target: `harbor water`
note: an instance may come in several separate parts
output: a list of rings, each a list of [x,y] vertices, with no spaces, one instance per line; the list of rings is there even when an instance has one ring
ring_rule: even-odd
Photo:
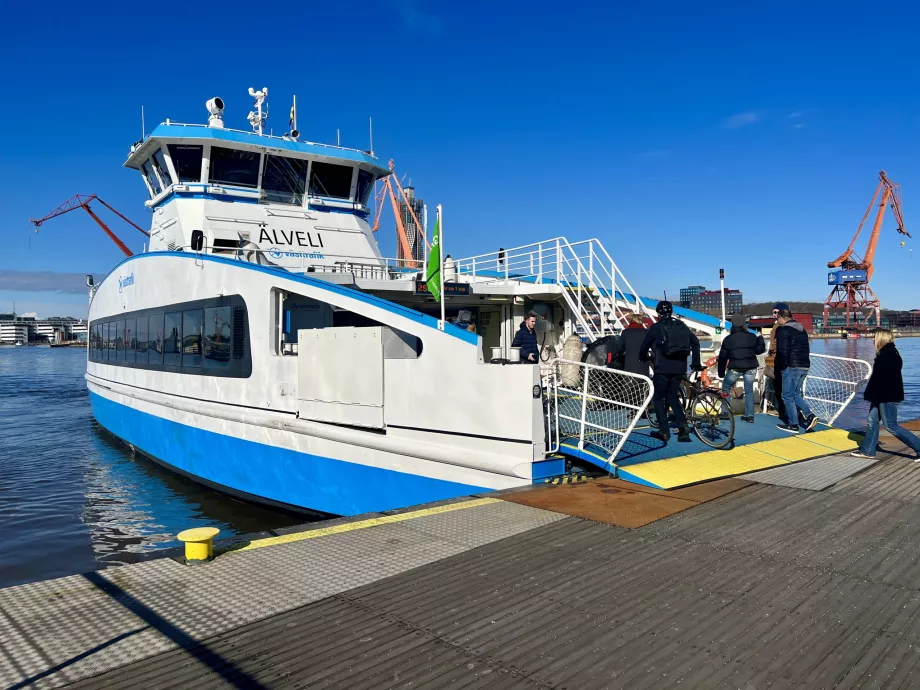
[[[137,456],[93,421],[84,378],[87,354],[81,348],[0,348],[0,429],[3,441],[0,459],[0,587],[92,570],[105,566],[133,562],[155,550],[176,546],[175,533],[190,527],[209,525],[220,528],[222,537],[303,523],[305,517],[256,507],[205,488]],[[920,338],[897,341],[905,363],[906,400],[901,410],[902,419],[920,418]],[[872,340],[817,340],[812,343],[813,352],[872,360],[874,354]],[[862,429],[867,408],[859,397],[837,422],[842,427]]]

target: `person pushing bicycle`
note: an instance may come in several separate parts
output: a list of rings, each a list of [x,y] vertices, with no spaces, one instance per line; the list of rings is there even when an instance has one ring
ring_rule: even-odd
[[[650,327],[640,347],[640,361],[650,361],[650,350],[654,349],[653,370],[654,396],[653,400],[659,428],[651,433],[652,437],[667,443],[671,436],[668,421],[668,407],[673,413],[678,425],[678,442],[691,442],[686,416],[678,397],[678,390],[687,371],[687,358],[692,356],[692,368],[696,371],[702,370],[699,340],[686,324],[673,317],[673,305],[667,301],[660,301],[655,309],[660,319]]]

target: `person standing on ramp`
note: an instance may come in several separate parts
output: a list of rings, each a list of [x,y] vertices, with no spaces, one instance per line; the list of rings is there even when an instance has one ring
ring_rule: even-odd
[[[668,421],[668,407],[673,413],[678,425],[678,442],[687,442],[691,440],[685,414],[678,397],[678,390],[687,371],[687,358],[691,356],[693,370],[702,370],[699,340],[686,324],[673,317],[673,305],[667,301],[660,301],[655,309],[660,319],[649,328],[640,348],[640,360],[649,361],[651,349],[654,359],[653,364],[654,402],[659,428],[650,435],[666,443],[671,439]]]

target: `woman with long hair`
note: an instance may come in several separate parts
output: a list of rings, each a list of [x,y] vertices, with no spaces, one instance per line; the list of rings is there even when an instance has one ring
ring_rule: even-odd
[[[893,333],[887,329],[878,329],[875,333],[874,340],[877,354],[874,362],[873,371],[865,390],[864,397],[870,404],[866,435],[860,449],[851,453],[854,457],[875,458],[881,424],[894,436],[917,453],[916,462],[920,462],[920,438],[898,425],[897,416],[898,406],[904,399],[904,390],[902,374],[902,359],[895,346]]]

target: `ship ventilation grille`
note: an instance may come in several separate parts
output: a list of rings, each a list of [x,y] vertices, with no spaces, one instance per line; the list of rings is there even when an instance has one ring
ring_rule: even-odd
[[[233,310],[233,331],[232,356],[234,360],[241,360],[244,356],[245,328],[245,312],[243,308],[236,306]]]
[[[169,251],[175,251],[180,247],[174,242],[169,242],[167,246]]]

